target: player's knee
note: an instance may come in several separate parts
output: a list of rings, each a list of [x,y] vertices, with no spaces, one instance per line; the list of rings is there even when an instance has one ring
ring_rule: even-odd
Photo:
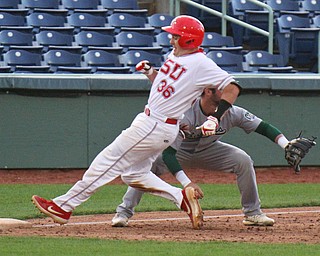
[[[249,155],[244,151],[243,150],[239,150],[233,154],[233,158],[236,164],[236,169],[248,169],[253,165],[253,161]]]

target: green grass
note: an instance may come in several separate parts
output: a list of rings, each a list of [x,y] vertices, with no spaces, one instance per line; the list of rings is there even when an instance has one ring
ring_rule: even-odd
[[[2,185],[0,187],[0,205],[5,207],[0,207],[0,217],[5,218],[13,218],[24,219],[33,218],[41,216],[32,204],[31,199],[32,195],[36,194],[46,198],[52,198],[66,192],[72,185]],[[262,208],[314,206],[320,206],[320,184],[261,184],[259,187],[260,197],[262,204]],[[76,209],[73,215],[78,215],[102,213],[114,213],[116,207],[121,201],[122,197],[126,190],[126,186],[122,185],[110,185],[102,188],[87,201]],[[221,184],[217,185],[203,184],[201,186],[206,196],[201,201],[202,208],[205,210],[212,209],[241,209],[240,200],[240,195],[236,185],[230,184]],[[164,199],[147,194],[145,194],[136,210],[137,212],[142,211],[159,211],[177,210],[176,206]]]
[[[320,245],[284,244],[275,245],[267,244],[235,243],[213,242],[196,242],[192,243],[178,242],[133,241],[90,239],[76,238],[78,239],[66,238],[52,238],[30,237],[22,237],[18,238],[10,237],[0,237],[0,251],[1,255],[28,256],[44,255],[48,256],[65,255],[103,255],[132,256],[137,255],[141,256],[146,255],[169,256],[181,255],[196,256],[203,255],[226,256],[268,256],[272,255],[287,256],[296,256],[311,255],[316,256],[320,255]]]
[[[320,256],[320,245],[292,244],[261,244],[214,242],[199,242],[195,243],[173,242],[138,241],[105,240],[95,239],[73,238],[16,237],[2,236],[0,231],[0,255],[78,255],[128,255],[132,256],[153,255],[188,255],[243,256],[260,255],[301,256],[308,255]],[[72,185],[1,185],[0,186],[0,217],[24,219],[42,217],[31,203],[31,195],[36,194],[46,198],[52,198],[66,192]],[[320,184],[260,184],[259,189],[262,208],[311,206],[320,206]],[[121,201],[123,194],[126,190],[126,185],[110,185],[102,188],[86,202],[77,208],[73,215],[79,215],[97,213],[113,213],[116,207]],[[200,184],[206,196],[201,202],[203,209],[241,209],[240,196],[236,184],[220,185]],[[164,199],[146,194],[135,211],[178,210],[173,204]]]

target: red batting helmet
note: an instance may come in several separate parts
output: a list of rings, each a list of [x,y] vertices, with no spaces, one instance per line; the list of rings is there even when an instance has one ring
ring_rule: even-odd
[[[168,32],[168,33],[181,36],[178,42],[178,43],[182,48],[186,48],[187,49],[199,47],[202,43],[204,36],[204,27],[202,23],[197,19],[193,17],[185,15],[181,15],[173,19],[170,26],[162,27],[163,30]]]

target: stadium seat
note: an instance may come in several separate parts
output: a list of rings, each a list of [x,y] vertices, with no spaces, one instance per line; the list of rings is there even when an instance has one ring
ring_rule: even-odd
[[[111,9],[113,10],[108,10],[108,15],[110,15],[114,13],[124,13],[129,14],[135,16],[141,17],[145,19],[147,19],[148,11],[147,9]]]
[[[19,6],[18,5],[20,4],[20,0],[1,0],[0,3],[0,9],[7,9],[5,8],[12,9],[18,9]]]
[[[75,67],[67,66],[58,66],[53,69],[53,71],[54,73],[59,74],[88,74],[92,72],[92,71],[91,67],[83,67],[73,66]],[[52,67],[51,68],[52,70]]]
[[[25,26],[26,20],[25,22],[25,17],[28,12],[28,9],[1,9],[0,12],[0,26]]]
[[[302,68],[303,67],[306,71],[310,71],[316,60],[317,56],[317,45],[319,29],[315,27],[311,27],[309,17],[302,17],[294,15],[285,14],[276,19],[277,23],[278,29],[276,36],[277,41],[280,54],[284,57],[284,61],[288,63],[289,61]]]
[[[300,10],[299,1],[287,0],[267,0],[266,3],[267,4],[273,9],[274,13],[274,17],[277,18],[284,14],[288,14],[302,16],[308,16],[308,13],[309,12]]]
[[[114,42],[114,36],[97,32],[95,31],[80,31],[80,32],[74,35],[75,43],[78,45],[83,47],[83,52],[87,51],[88,46],[99,46],[112,47]]]
[[[130,69],[130,67],[95,67],[95,68],[94,74],[128,74],[132,73]]]
[[[59,8],[60,0],[47,0],[43,1],[35,0],[21,0],[21,6],[24,8],[33,9],[37,8],[44,9],[57,9]]]
[[[99,11],[98,12],[94,11],[90,12],[86,11],[82,11],[82,12],[78,10],[77,12],[71,13],[73,14],[67,16],[67,22],[69,26],[74,26],[79,31],[80,31],[80,27],[104,27],[106,24],[106,20],[105,16],[106,14],[105,10]]]
[[[18,65],[27,66],[41,66],[41,54],[33,53],[24,50],[16,49],[12,49],[3,54],[3,58],[4,62],[5,65],[14,67]]]
[[[72,46],[73,42],[73,35],[66,33],[61,32],[53,30],[52,31],[48,30],[43,30],[38,33],[35,36],[37,44],[40,45],[45,46],[44,51],[47,51],[48,47],[48,46],[52,45],[59,46]]]
[[[153,47],[154,39],[154,37],[138,33],[139,32],[120,32],[119,34],[115,36],[115,40],[117,44],[119,47],[123,47],[125,52],[130,46],[137,47]]]
[[[0,73],[11,73],[12,67],[10,66],[0,66]]]
[[[62,3],[63,8],[68,9],[74,10],[75,9],[98,9],[98,6],[100,2],[99,0],[61,0],[61,5]]]
[[[161,55],[157,54],[148,53],[148,52],[141,50],[130,50],[120,56],[120,63],[126,66],[130,67],[131,72],[134,73],[136,72],[135,69],[136,64],[143,60],[147,60],[150,62],[153,67],[158,68],[160,67],[162,63],[162,59]]]
[[[235,46],[233,37],[229,36],[222,36],[221,34],[214,32],[205,32],[204,39],[201,46],[202,47],[204,48],[205,52],[207,52],[211,50],[218,50],[231,51],[234,53],[239,53],[243,50],[243,46]]]
[[[20,32],[20,31],[12,29],[7,29],[5,30],[1,30],[0,33],[0,44],[3,46],[5,46],[5,51],[7,51],[10,45],[20,45],[31,46],[33,43],[33,34],[31,33]]]
[[[264,51],[254,50],[247,53],[243,56],[244,58],[245,65],[244,66],[244,71],[253,71],[277,73],[290,73],[294,72],[293,67],[291,66],[286,66],[285,64],[282,56],[277,54],[272,54],[266,51]]]
[[[42,27],[62,27],[65,25],[67,12],[62,10],[63,11],[59,10],[54,11],[55,9],[51,11],[47,10],[43,11],[44,10],[38,10],[29,14],[30,15],[26,16],[27,25],[32,26],[35,33],[39,32],[39,28]]]
[[[173,16],[166,14],[156,13],[147,17],[148,23],[149,25],[155,28],[155,34],[160,34],[158,33],[162,32],[161,27],[165,26],[169,26],[171,22],[174,18]]]
[[[16,65],[14,69],[14,73],[50,73],[50,66],[46,65],[36,66],[26,66]]]
[[[89,66],[92,67],[92,71],[96,73],[97,67],[119,67],[121,66],[119,60],[119,55],[102,50],[90,50],[84,54],[83,55],[83,61],[85,66]]]
[[[311,18],[315,17],[315,16],[320,14],[320,1],[318,0],[304,0],[300,2],[301,5],[301,9],[309,13],[309,18]]]
[[[125,0],[120,1],[116,0],[101,0],[101,4],[103,8],[110,9],[110,10],[115,9],[139,9],[137,0]]]
[[[171,50],[172,48],[172,44],[171,46],[170,41],[172,37],[172,35],[171,34],[165,31],[164,31],[162,32],[161,32],[155,36],[156,44],[161,47],[162,47],[162,53],[165,54]]]
[[[261,7],[251,2],[247,1],[231,0],[230,5],[231,12],[233,16],[240,20],[248,23],[261,29],[268,30],[268,12]],[[263,48],[267,47],[267,38],[256,33],[251,30],[245,28],[234,23],[230,24],[232,25],[233,37],[236,45],[242,45],[245,43],[252,47],[256,47]]]
[[[144,28],[146,25],[146,21],[144,18],[140,17],[125,13],[113,13],[107,17],[107,19],[109,26],[114,27],[116,28],[115,32],[116,34],[120,32],[121,28],[121,27],[125,27]]]
[[[243,56],[239,54],[234,54],[227,51],[219,50],[221,51],[211,51],[207,53],[207,57],[211,59],[220,67],[224,70],[230,72],[242,72],[243,70]]]
[[[45,53],[43,54],[43,58],[46,65],[49,65],[52,72],[56,71],[58,66],[63,66],[80,67],[81,65],[81,54],[71,53],[65,50],[55,49],[50,49]]]

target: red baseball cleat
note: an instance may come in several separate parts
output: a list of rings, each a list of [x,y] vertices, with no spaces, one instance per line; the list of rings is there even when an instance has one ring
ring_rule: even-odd
[[[36,195],[32,195],[32,200],[34,204],[41,212],[50,217],[56,222],[60,224],[66,224],[68,221],[72,213],[73,212],[67,212],[62,209],[58,206],[52,201],[51,200],[47,200]]]
[[[203,213],[200,205],[196,197],[194,188],[190,187],[186,187],[186,188],[182,190],[183,199],[181,205],[181,209],[185,211],[188,215],[192,223],[194,229],[200,229],[203,225]]]

